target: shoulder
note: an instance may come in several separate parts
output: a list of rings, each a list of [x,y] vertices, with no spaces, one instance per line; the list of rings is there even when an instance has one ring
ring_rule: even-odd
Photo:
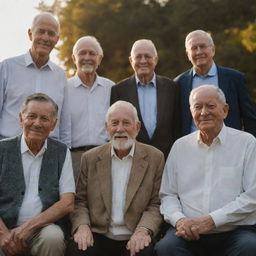
[[[20,141],[20,136],[17,136],[13,137],[0,140],[0,150],[7,150],[5,149],[16,147],[18,142]]]
[[[98,76],[98,79],[99,83],[103,85],[104,86],[109,87],[111,87],[116,83],[111,80],[107,78],[100,76]]]
[[[62,150],[64,150],[66,152],[68,147],[67,146],[67,145],[60,141],[52,138],[48,138],[47,141],[47,147],[51,149]]]
[[[121,86],[124,86],[132,82],[132,81],[136,81],[135,80],[134,74],[133,76],[126,78],[120,81],[115,85],[114,84],[113,88],[117,88]]]
[[[175,82],[173,80],[169,78],[164,76],[156,75],[156,80],[157,82],[161,82],[163,84],[167,84],[173,86],[175,86]]]
[[[98,146],[87,151],[83,154],[83,157],[87,159],[95,159],[102,158],[103,155],[108,155],[108,151],[110,156],[110,154],[111,144],[109,143],[105,143],[105,144]]]
[[[135,153],[141,154],[145,154],[144,153],[150,157],[150,159],[160,159],[164,158],[164,154],[158,149],[155,147],[151,145],[146,144],[136,141],[136,144]]]
[[[191,69],[188,70],[180,74],[173,79],[175,80],[173,81],[178,82],[182,80],[187,79],[190,75],[191,73]]]
[[[244,73],[241,72],[237,70],[231,68],[219,66],[217,64],[217,69],[219,74],[222,75],[224,75],[238,78],[242,78],[244,77]]]

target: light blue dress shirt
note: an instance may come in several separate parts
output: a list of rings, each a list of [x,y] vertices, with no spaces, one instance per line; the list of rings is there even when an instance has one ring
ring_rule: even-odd
[[[202,85],[213,85],[217,87],[219,87],[218,84],[218,77],[216,63],[215,65],[214,61],[209,71],[206,75],[202,76],[195,72],[197,71],[193,70],[193,76],[192,87],[193,89],[198,87]],[[192,132],[198,129],[197,128],[192,120],[191,131]]]
[[[21,133],[21,129],[19,121],[19,114],[22,103],[26,96],[36,93],[44,93],[51,97],[55,101],[59,108],[57,124],[53,132],[51,132],[50,136],[58,139],[70,146],[71,144],[71,121],[67,96],[67,82],[64,70],[49,60],[45,65],[40,68],[36,66],[29,52],[25,54],[10,58],[3,61],[0,65],[0,137],[10,137],[15,136]]]
[[[141,83],[137,77],[135,77],[136,81],[138,94],[140,110],[142,116],[143,122],[150,138],[152,138],[154,132],[156,127],[157,117],[157,93],[156,82],[156,78],[155,73],[151,81],[146,85]]]

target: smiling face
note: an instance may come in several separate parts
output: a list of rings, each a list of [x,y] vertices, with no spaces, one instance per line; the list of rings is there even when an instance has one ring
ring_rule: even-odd
[[[94,41],[88,38],[84,38],[86,39],[81,39],[77,44],[73,54],[72,56],[74,64],[76,65],[78,74],[82,72],[83,73],[95,73],[102,60],[103,56],[101,56],[96,45]]]
[[[57,21],[49,14],[41,14],[41,15],[37,17],[33,24],[32,28],[28,30],[29,39],[32,41],[32,45],[30,50],[31,52],[32,57],[35,62],[40,58],[46,60],[48,60],[50,54],[52,50],[58,41],[59,38],[58,33],[58,29],[59,29]]]
[[[22,127],[25,139],[28,146],[33,144],[37,144],[42,145],[48,137],[50,132],[54,129],[57,121],[54,115],[54,108],[51,102],[47,102],[31,100],[27,105],[26,109],[20,114],[20,123]]]
[[[113,146],[116,150],[118,152],[124,152],[128,154],[137,135],[140,129],[140,122],[135,120],[134,114],[131,108],[127,107],[127,105],[119,105],[119,106],[112,110],[109,114],[108,119],[105,125],[111,141]]]
[[[186,51],[188,58],[191,62],[196,71],[200,74],[203,75],[209,71],[213,62],[213,58],[215,54],[215,47],[210,41],[206,34],[200,33],[195,33],[188,38],[186,45]]]
[[[136,44],[133,48],[131,56],[129,57],[130,63],[137,76],[140,80],[141,82],[146,81],[144,82],[148,82],[152,79],[154,72],[156,66],[158,61],[158,58],[151,44],[150,44],[145,41],[141,41]]]
[[[220,131],[223,125],[223,120],[227,117],[228,111],[228,105],[224,103],[220,100],[219,96],[216,90],[207,88],[199,88],[194,94],[191,100],[191,108],[190,106],[191,111],[195,124],[200,131],[207,134],[213,134],[216,136]]]

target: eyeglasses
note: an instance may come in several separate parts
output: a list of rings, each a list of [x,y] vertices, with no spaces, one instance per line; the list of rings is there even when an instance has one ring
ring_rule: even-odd
[[[200,50],[204,51],[205,50],[212,45],[201,44],[200,45],[196,45],[191,47],[190,50],[193,51]]]

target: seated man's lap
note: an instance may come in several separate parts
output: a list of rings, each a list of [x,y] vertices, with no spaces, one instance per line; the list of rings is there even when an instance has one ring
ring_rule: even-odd
[[[93,233],[94,243],[93,247],[89,247],[84,251],[78,249],[78,245],[72,238],[69,242],[67,247],[66,256],[129,256],[131,252],[126,249],[127,240],[123,241],[121,241],[110,239],[101,234]],[[153,250],[154,252],[153,244],[151,244],[147,247],[146,247],[138,253],[137,252],[136,256],[153,256]]]
[[[155,247],[156,252],[158,256],[167,256],[173,255],[177,256],[182,255],[197,255],[195,256],[204,255],[219,256],[226,255],[233,256],[240,255],[244,255],[251,256],[255,255],[256,249],[256,228],[249,228],[241,227],[235,230],[227,232],[211,234],[201,235],[200,239],[196,241],[188,241],[175,235],[176,230],[172,226],[167,232],[164,238],[157,243]]]

